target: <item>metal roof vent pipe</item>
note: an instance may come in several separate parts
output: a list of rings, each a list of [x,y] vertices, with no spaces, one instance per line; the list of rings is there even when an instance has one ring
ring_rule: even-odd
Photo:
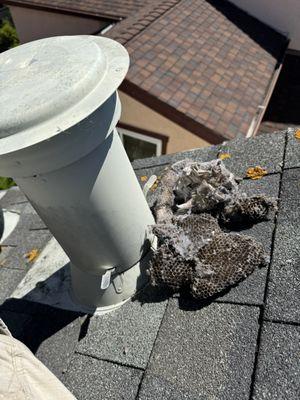
[[[145,282],[141,267],[149,254],[152,238],[147,232],[147,228],[154,220],[124,149],[115,127],[120,116],[121,106],[116,90],[126,75],[129,64],[128,52],[118,43],[106,38],[90,36],[69,36],[48,38],[28,43],[0,54],[1,95],[0,102],[0,175],[13,177],[71,260],[72,291],[76,301],[90,308],[102,307],[104,311],[116,308],[130,298]]]

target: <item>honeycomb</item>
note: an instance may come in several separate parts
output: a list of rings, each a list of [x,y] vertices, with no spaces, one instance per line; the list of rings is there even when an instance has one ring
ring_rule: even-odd
[[[152,285],[164,285],[177,291],[187,287],[195,298],[204,299],[211,297],[238,283],[249,275],[259,266],[264,266],[267,262],[262,245],[250,237],[236,233],[222,231],[222,224],[236,224],[248,222],[254,223],[266,219],[271,209],[275,207],[275,201],[264,196],[254,196],[250,197],[239,191],[238,180],[232,173],[225,168],[221,160],[215,160],[209,163],[196,163],[190,160],[184,160],[173,165],[165,170],[160,181],[156,206],[154,210],[157,224],[152,229],[158,240],[158,246],[151,261],[149,269],[150,281]]]
[[[149,267],[150,282],[153,286],[160,285],[165,285],[174,290],[180,290],[185,286],[189,284],[193,276],[193,262],[184,258],[175,252],[172,248],[167,245],[162,245],[155,254],[153,260],[152,258],[150,269]]]
[[[215,218],[207,214],[203,214],[199,215],[188,216],[181,218],[176,218],[172,224],[158,224],[153,227],[153,232],[158,238],[159,249],[162,248],[166,252],[173,251],[185,260],[195,259],[200,248],[210,242],[215,234],[220,233],[221,230]]]
[[[159,242],[158,249],[155,253],[149,269],[151,285],[165,285],[176,291],[188,286],[194,297],[204,299],[214,295],[239,282],[252,273],[257,266],[266,264],[262,246],[249,237],[231,233],[224,233],[220,228],[216,219],[207,214],[199,215],[191,215],[183,219],[174,219],[173,228],[168,227],[168,233],[162,229],[154,229],[154,233],[158,236]],[[185,245],[189,240],[189,246]],[[186,237],[182,238],[183,233]]]
[[[255,270],[257,266],[263,266],[266,262],[262,245],[258,244],[251,237],[243,236],[239,234],[223,233],[216,235],[208,245],[200,249],[198,255],[201,264],[212,272],[206,276],[198,276],[197,271],[191,280],[190,287],[192,295],[196,298],[200,298],[204,299],[213,296],[238,283],[243,280]]]
[[[250,197],[244,197],[238,198],[233,202],[225,206],[220,215],[222,222],[231,224],[235,225],[251,223],[256,223],[267,219],[271,209],[276,209],[276,204],[274,199],[269,199],[264,196],[254,196]]]
[[[179,289],[183,286],[191,281],[197,264],[197,254],[201,246],[205,246],[213,237],[213,236],[221,231],[217,222],[213,217],[207,214],[188,216],[174,220],[172,224],[162,224],[154,226],[153,231],[158,239],[158,248],[153,257],[149,271],[150,275],[150,280],[153,285],[164,284],[174,289]]]

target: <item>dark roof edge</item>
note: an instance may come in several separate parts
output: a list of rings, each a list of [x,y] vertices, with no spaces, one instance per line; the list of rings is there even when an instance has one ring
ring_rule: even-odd
[[[129,95],[138,101],[155,111],[169,119],[183,128],[189,131],[195,135],[212,144],[219,144],[228,139],[228,138],[210,129],[181,112],[144,90],[140,88],[136,85],[127,79],[125,79],[121,85],[120,90]]]
[[[0,0],[0,3],[10,6],[14,6],[23,8],[36,9],[36,10],[52,12],[60,14],[77,16],[78,17],[83,17],[93,19],[98,19],[100,18],[109,21],[121,21],[124,16],[117,17],[114,15],[88,12],[81,10],[77,10],[60,7],[53,5],[54,6],[49,6],[37,4],[33,4],[29,2],[20,3],[20,2],[12,0]]]
[[[266,111],[272,95],[280,74],[286,54],[286,51],[290,42],[291,41],[287,38],[285,43],[282,48],[281,54],[276,65],[274,69],[274,71],[265,94],[263,102],[256,116],[256,120],[253,128],[253,132],[249,132],[251,133],[245,137],[252,137],[256,136],[263,118]]]

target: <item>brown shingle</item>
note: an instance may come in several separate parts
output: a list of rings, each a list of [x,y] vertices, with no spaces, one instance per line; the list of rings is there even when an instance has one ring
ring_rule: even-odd
[[[161,11],[161,15],[135,36],[124,43],[130,54],[131,64],[127,79],[131,83],[148,92],[151,96],[175,108],[177,113],[182,113],[182,120],[187,115],[203,126],[229,139],[239,134],[246,135],[251,122],[265,98],[278,61],[282,56],[287,44],[286,38],[244,12],[225,0],[183,0],[170,5],[169,11]],[[153,68],[149,77],[145,81],[136,80],[141,68],[141,62],[144,58]],[[154,15],[153,8],[159,8],[159,3],[172,3],[173,2],[157,2],[148,8],[150,14]],[[141,16],[131,16],[126,23],[132,18],[145,18],[147,8],[141,10]],[[240,118],[235,116],[243,116],[243,121],[239,125]],[[114,37],[114,29],[108,35]],[[117,30],[123,25],[121,21]],[[173,91],[176,87],[176,97]],[[219,113],[221,107],[224,113]],[[195,106],[199,106],[196,113]]]
[[[2,2],[6,4],[11,4],[37,7],[56,10],[69,12],[78,14],[87,15],[98,17],[104,17],[113,19],[117,19],[125,18],[135,13],[152,1],[150,0],[8,0]]]
[[[167,106],[169,115],[172,107],[177,114],[176,119],[182,124],[193,121],[194,130],[204,128],[220,137],[231,138],[239,134],[246,135],[252,120],[256,114],[259,106],[263,103],[277,64],[282,55],[286,45],[285,38],[225,0],[80,0],[9,0],[5,3],[32,5],[95,16],[105,16],[109,18],[126,18],[105,34],[125,45],[131,57],[131,65],[127,78],[127,90],[134,90],[135,96],[139,90],[142,98],[148,94],[151,100]],[[241,117],[243,122],[239,123]]]

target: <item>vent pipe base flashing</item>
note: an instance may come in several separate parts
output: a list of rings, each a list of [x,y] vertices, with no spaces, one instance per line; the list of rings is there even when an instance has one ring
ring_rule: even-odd
[[[115,127],[119,118],[121,109],[116,90],[126,75],[129,62],[127,51],[119,44],[109,39],[90,36],[72,36],[43,39],[14,48],[0,55],[0,70],[3,86],[0,106],[3,111],[0,118],[0,174],[13,177],[66,253],[72,264],[72,292],[75,299],[90,308],[119,306],[136,292],[144,283],[145,244],[148,240],[147,227],[153,224],[154,220]]]
[[[93,275],[85,272],[71,264],[71,270],[72,286],[70,294],[73,301],[84,306],[88,307],[92,304],[98,304],[97,310],[90,311],[97,314],[103,314],[114,310],[120,307],[126,302],[148,283],[149,278],[146,272],[149,266],[149,262],[153,254],[151,249],[137,264],[125,271],[118,274],[115,269],[107,270],[103,275]],[[88,287],[88,292],[84,289]]]

